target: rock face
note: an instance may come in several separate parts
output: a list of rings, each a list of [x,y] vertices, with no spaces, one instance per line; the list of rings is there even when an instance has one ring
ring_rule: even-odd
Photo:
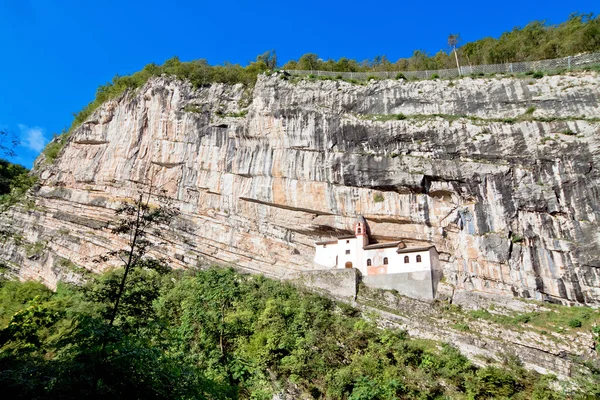
[[[254,89],[218,84],[195,90],[189,84],[164,77],[152,79],[142,89],[106,103],[75,131],[53,165],[39,167],[41,185],[32,198],[35,206],[16,208],[3,217],[6,233],[1,256],[24,277],[38,277],[53,287],[58,279],[73,278],[80,267],[94,270],[102,267],[92,259],[123,243],[106,228],[119,201],[134,197],[150,183],[171,198],[182,213],[154,252],[170,257],[175,267],[193,266],[202,258],[282,278],[299,271],[313,269],[314,241],[349,232],[357,215],[365,216],[375,241],[403,240],[414,245],[434,244],[439,252],[444,282],[458,289],[556,301],[595,304],[600,303],[600,75],[589,73],[531,79],[491,78],[410,82],[388,80],[359,85],[338,81],[288,81],[279,75],[260,77]],[[32,253],[41,242],[48,251]],[[64,259],[74,262],[66,268]]]

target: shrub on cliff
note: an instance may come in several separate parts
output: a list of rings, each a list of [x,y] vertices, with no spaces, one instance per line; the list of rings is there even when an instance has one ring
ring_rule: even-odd
[[[0,195],[4,195],[10,193],[12,189],[13,189],[20,185],[23,177],[27,175],[29,171],[24,167],[20,165],[11,163],[3,159],[0,159]]]
[[[34,185],[37,180],[35,176],[29,174],[29,170],[20,165],[14,164],[0,158],[0,211],[19,202],[30,188]]]

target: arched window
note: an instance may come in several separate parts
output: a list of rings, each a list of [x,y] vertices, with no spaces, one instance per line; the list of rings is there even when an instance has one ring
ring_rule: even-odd
[[[420,262],[422,261],[421,256],[422,255],[417,255],[416,258],[416,262]]]
[[[405,256],[404,259],[404,263],[409,263],[409,256]]]
[[[371,259],[367,259],[367,266],[371,266],[372,264]]]
[[[359,226],[359,228],[357,228],[357,233],[360,233],[358,234],[362,233],[362,230]]]
[[[389,258],[385,257],[383,259],[383,264],[386,265],[388,264],[388,259]]]

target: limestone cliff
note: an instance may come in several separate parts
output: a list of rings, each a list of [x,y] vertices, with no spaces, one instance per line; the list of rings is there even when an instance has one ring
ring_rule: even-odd
[[[199,257],[282,278],[294,271],[314,268],[314,241],[349,231],[358,214],[366,217],[373,240],[401,240],[416,244],[433,243],[441,255],[444,287],[523,297],[594,304],[600,303],[600,150],[600,76],[591,72],[537,79],[491,78],[411,82],[386,80],[359,85],[338,81],[289,81],[280,75],[260,77],[254,89],[217,84],[196,90],[189,84],[164,77],[152,79],[140,90],[106,103],[73,132],[57,160],[50,166],[39,160],[40,186],[32,196],[35,206],[16,208],[4,217],[3,258],[18,269],[19,276],[41,278],[52,287],[58,279],[75,279],[79,268],[100,269],[93,259],[119,243],[106,227],[118,202],[134,196],[150,180],[172,198],[182,213],[156,251],[171,258],[175,267],[195,266]],[[40,242],[49,251],[34,251]]]

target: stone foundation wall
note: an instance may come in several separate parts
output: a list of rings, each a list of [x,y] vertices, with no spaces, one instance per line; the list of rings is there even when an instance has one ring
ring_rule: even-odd
[[[425,300],[432,300],[435,298],[433,274],[432,271],[420,271],[416,272],[400,273],[392,274],[378,275],[362,276],[361,281],[368,286],[388,290],[396,290],[399,294],[418,299]]]
[[[356,296],[360,272],[352,267],[351,269],[338,269],[318,270],[294,273],[288,278],[291,282],[300,284],[318,292],[337,298],[348,300],[354,300]]]
[[[396,290],[398,294],[420,300],[430,301],[435,299],[435,285],[433,272],[429,271],[365,276],[361,274],[359,270],[353,269],[329,269],[308,271],[291,274],[287,279],[319,292],[341,299],[355,299],[358,291],[358,283],[361,282],[372,288],[387,290]]]

